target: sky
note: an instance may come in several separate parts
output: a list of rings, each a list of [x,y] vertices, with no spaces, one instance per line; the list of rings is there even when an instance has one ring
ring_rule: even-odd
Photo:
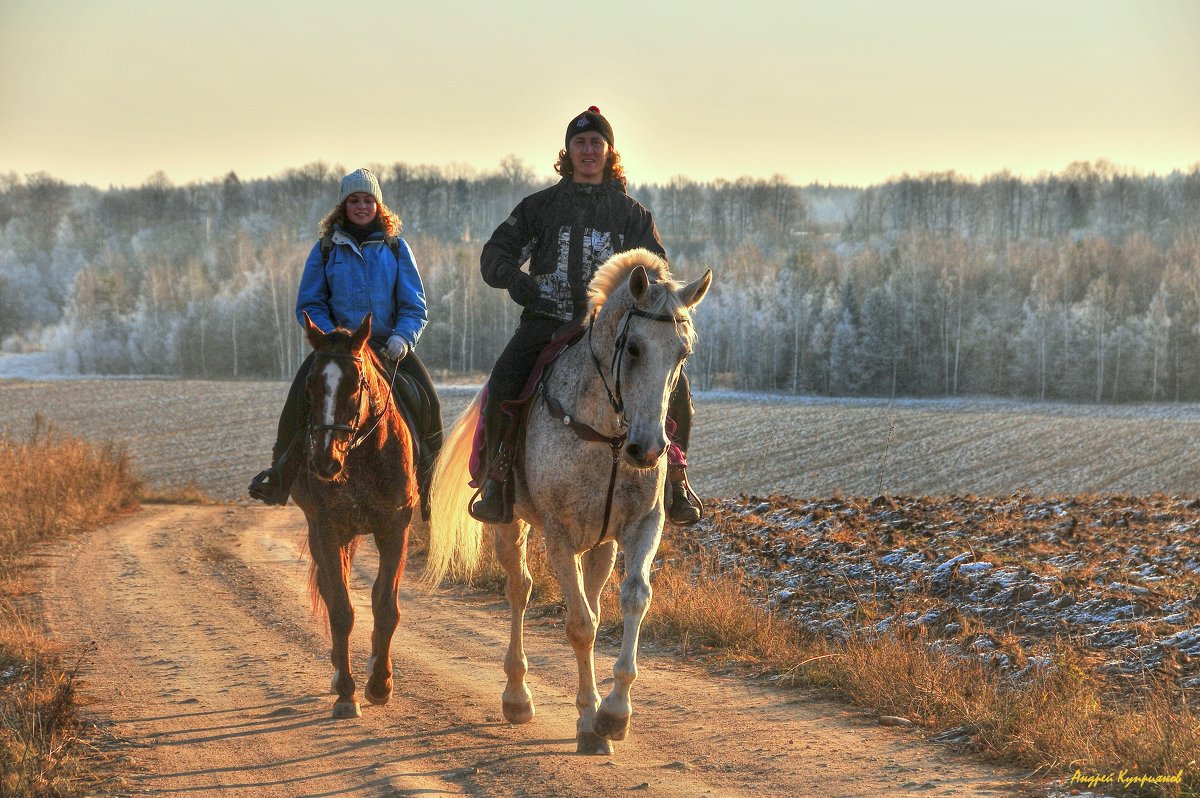
[[[243,179],[269,177],[318,161],[351,169],[361,165],[432,165],[467,174],[495,172],[505,157],[518,156],[540,177],[549,178],[569,120],[595,104],[611,123],[631,183],[783,177],[797,184],[872,185],[900,175],[952,171],[974,180],[1006,170],[1021,176],[1060,172],[1073,162],[1105,159],[1129,171],[1163,174],[1200,163],[1200,0],[672,0],[614,0],[578,4],[532,0],[356,0],[340,3],[286,0],[0,0],[0,175],[46,173],[67,182],[136,187],[160,171],[175,185],[219,179],[233,170]]]

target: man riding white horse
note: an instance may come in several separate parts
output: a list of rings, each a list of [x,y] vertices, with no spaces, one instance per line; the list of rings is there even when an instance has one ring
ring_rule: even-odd
[[[627,195],[625,175],[609,123],[594,105],[570,120],[555,169],[563,177],[556,185],[526,197],[496,229],[481,252],[481,272],[488,285],[506,290],[523,309],[519,326],[497,360],[487,384],[487,397],[483,413],[488,465],[478,499],[470,508],[472,516],[483,522],[505,522],[511,519],[511,492],[505,489],[515,443],[505,441],[513,421],[502,405],[519,397],[538,357],[563,325],[580,321],[587,309],[587,286],[597,268],[612,255],[641,247],[665,259],[665,249],[650,211]],[[667,410],[674,425],[672,439],[678,448],[668,470],[668,518],[679,525],[698,522],[703,507],[687,483],[685,469],[693,412],[688,377],[681,371]],[[520,268],[528,260],[529,271]]]

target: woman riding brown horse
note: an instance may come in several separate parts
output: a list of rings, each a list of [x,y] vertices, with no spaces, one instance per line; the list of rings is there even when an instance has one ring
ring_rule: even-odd
[[[372,534],[379,552],[379,569],[371,594],[374,620],[365,696],[371,704],[387,704],[393,691],[390,644],[399,620],[398,591],[406,560],[409,525],[420,502],[412,454],[413,442],[409,429],[393,398],[389,375],[369,343],[372,319],[369,313],[355,332],[339,328],[326,335],[305,315],[306,334],[314,349],[312,367],[306,383],[310,412],[304,436],[304,464],[291,487],[291,495],[307,517],[312,584],[327,609],[332,640],[333,691],[337,694],[333,717],[355,717],[360,715],[349,657],[349,637],[355,618],[348,585],[350,567],[360,535]]]

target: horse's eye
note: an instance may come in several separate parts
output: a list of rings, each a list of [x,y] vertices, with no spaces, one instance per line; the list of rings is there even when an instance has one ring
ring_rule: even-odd
[[[632,342],[628,344],[627,351],[631,357],[636,358],[640,357],[642,352],[641,347],[637,342]]]

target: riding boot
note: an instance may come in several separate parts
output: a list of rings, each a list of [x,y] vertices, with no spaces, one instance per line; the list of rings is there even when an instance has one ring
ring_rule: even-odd
[[[289,498],[290,486],[299,472],[303,459],[300,443],[302,428],[308,413],[307,393],[302,390],[290,392],[280,418],[276,441],[273,448],[273,461],[271,466],[254,477],[248,489],[250,497],[270,505],[285,505]]]
[[[509,424],[507,416],[500,410],[487,407],[484,412],[484,428],[487,457],[486,475],[479,493],[480,498],[472,504],[469,511],[472,517],[484,523],[510,523],[512,519],[512,505],[506,486],[513,460],[512,441],[506,441]]]
[[[298,472],[300,457],[291,455],[295,446],[285,447],[269,468],[256,475],[249,486],[249,496],[270,505],[285,505],[290,495],[290,486]]]
[[[443,445],[444,433],[439,405],[425,420],[427,426],[423,433],[423,439],[420,449],[420,459],[418,465],[418,481],[421,494],[421,507],[423,520],[429,521],[431,516],[431,508],[432,482],[434,470]]]
[[[685,466],[673,464],[668,466],[667,477],[667,485],[668,517],[672,523],[682,526],[692,525],[699,521],[703,514],[703,505],[688,483]]]
[[[418,448],[417,461],[417,477],[420,500],[422,519],[428,521],[430,517],[431,485],[434,466],[438,452],[434,448],[434,444],[430,435],[422,435],[423,439],[416,444]]]

